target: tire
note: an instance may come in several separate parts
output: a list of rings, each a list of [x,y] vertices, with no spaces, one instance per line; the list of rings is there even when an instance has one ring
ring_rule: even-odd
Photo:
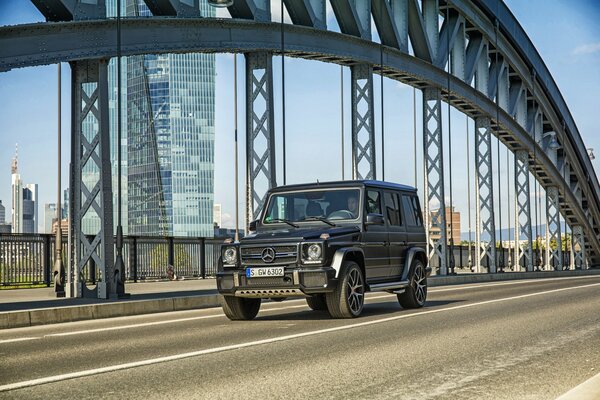
[[[327,309],[327,303],[326,305],[325,295],[321,294],[315,294],[317,295],[313,295],[306,298],[306,301],[308,305],[312,310],[317,311],[322,311]]]
[[[408,309],[415,308],[419,308],[423,307],[426,301],[427,293],[427,278],[424,263],[420,260],[416,259],[411,263],[410,282],[404,293],[396,295],[401,306]]]
[[[362,312],[364,305],[364,299],[365,287],[364,278],[361,270],[355,262],[348,261],[343,264],[341,272],[341,277],[336,288],[333,292],[325,294],[325,298],[328,311],[332,318],[354,318],[359,316]]]
[[[261,298],[243,298],[231,296],[224,296],[222,306],[224,314],[231,320],[251,320],[255,318],[259,311],[261,303]]]

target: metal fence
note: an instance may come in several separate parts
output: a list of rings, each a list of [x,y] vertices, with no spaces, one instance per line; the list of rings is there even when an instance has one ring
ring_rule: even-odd
[[[455,268],[459,270],[470,269],[475,269],[477,253],[476,244],[470,245],[455,245],[453,253],[454,257]],[[515,269],[514,262],[514,258],[515,248],[496,247],[497,267],[497,271],[509,271]],[[546,250],[542,248],[540,249],[533,249],[533,265],[535,270],[545,269],[546,263]],[[571,252],[563,250],[562,253],[563,264],[563,269],[569,269],[571,260]],[[490,263],[489,257],[485,256],[481,263],[483,273],[489,269]],[[439,258],[435,257],[430,260],[430,264],[434,270],[439,267]],[[521,271],[526,268],[524,259],[520,263]],[[554,259],[550,266],[553,270],[555,267]],[[447,247],[448,255],[450,257],[450,246]]]
[[[177,277],[202,278],[214,276],[216,272],[220,246],[225,238],[198,238],[125,236],[123,250],[126,279],[131,282],[142,281],[148,279],[169,279],[169,266],[173,266],[173,272]],[[0,234],[0,286],[51,285],[55,248],[55,236],[50,234]],[[94,284],[99,277],[99,270],[91,261],[83,271],[83,278]],[[67,265],[68,250],[67,237],[62,237],[63,263]]]

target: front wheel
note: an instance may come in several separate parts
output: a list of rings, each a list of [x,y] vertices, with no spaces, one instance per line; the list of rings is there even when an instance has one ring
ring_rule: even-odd
[[[419,308],[423,307],[426,301],[427,293],[427,278],[424,263],[416,258],[412,263],[410,282],[409,287],[407,287],[405,292],[397,295],[398,301],[403,308]]]
[[[259,311],[261,303],[261,298],[244,298],[229,296],[224,296],[222,306],[224,314],[231,320],[251,320],[255,318]]]
[[[355,262],[348,261],[344,263],[341,272],[341,277],[335,290],[325,295],[326,302],[329,313],[333,318],[354,318],[359,316],[362,312],[364,304],[364,295],[365,291],[364,278],[361,270]]]

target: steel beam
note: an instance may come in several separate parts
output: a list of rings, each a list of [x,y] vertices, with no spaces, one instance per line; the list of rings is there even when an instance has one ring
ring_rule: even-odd
[[[352,173],[353,179],[376,179],[376,162],[375,139],[374,114],[373,81],[372,67],[364,64],[351,66],[351,88],[352,100],[351,107],[352,129]]]
[[[519,150],[515,152],[515,235],[515,268],[520,271],[521,265],[529,272],[533,271],[532,232],[531,226],[529,170],[529,155],[527,151]],[[525,243],[521,243],[522,239]]]
[[[106,18],[106,0],[32,0],[31,1],[45,17],[47,21],[56,22],[60,21],[81,20],[88,20],[93,19]]]
[[[487,272],[492,273],[496,273],[496,247],[493,180],[492,156],[491,133],[490,119],[486,117],[480,117],[475,120],[475,162],[477,183],[476,188],[477,196],[476,221],[476,240],[478,252],[476,259],[476,268],[477,272],[482,272],[482,262],[487,256],[489,268]],[[487,241],[482,240],[482,234],[488,237]]]
[[[326,5],[325,0],[284,0],[284,3],[287,10],[293,23],[299,25],[311,27],[324,30],[327,28],[326,13]]]
[[[199,0],[143,0],[153,15],[158,16],[174,16],[186,18],[187,17],[199,17],[201,16]]]
[[[422,11],[417,0],[408,0],[408,31],[415,56],[420,59],[430,63],[434,60],[433,46],[429,38],[425,27],[425,23]],[[437,41],[435,45],[437,46]]]
[[[399,15],[394,16],[392,6],[388,0],[372,0],[372,15],[382,44],[398,49],[402,49],[404,51],[408,51],[407,43],[401,38],[397,28],[395,17],[401,22],[403,17]],[[397,3],[396,7],[401,10],[402,3],[406,4],[406,0]]]
[[[122,55],[198,52],[256,51],[257,47],[266,51],[279,51],[281,44],[280,25],[238,20],[155,18],[122,20],[123,37]],[[114,19],[94,21],[20,25],[0,28],[0,71],[26,66],[51,64],[61,61],[75,61],[84,59],[113,57],[116,53]],[[335,33],[290,25],[286,27],[286,48],[292,49],[287,55],[348,65],[358,62],[377,66],[382,58],[379,44]],[[560,157],[573,164],[571,179],[579,182],[594,218],[592,223],[570,189],[564,192],[563,215],[569,225],[582,225],[590,245],[588,254],[596,263],[600,252],[600,242],[594,232],[599,210],[597,179],[591,174],[587,180],[585,171],[591,169],[590,163],[584,148],[579,146],[576,128],[568,128],[571,118],[568,114],[562,114],[566,121],[566,130],[561,130],[563,151]],[[419,88],[430,86],[442,88],[447,85],[448,75],[431,64],[396,50],[384,48],[384,75]],[[451,75],[450,81],[453,92],[450,100],[453,105],[473,118],[484,114],[496,120],[496,108],[489,98]],[[509,115],[501,109],[497,115],[503,140],[509,140],[512,147],[526,149],[532,155],[536,145],[529,134]],[[546,92],[541,83],[552,84],[551,80],[539,73],[535,83],[535,96],[550,124],[556,128],[557,115],[552,105],[554,95]],[[565,183],[558,169],[539,149],[536,173],[545,184],[563,187]],[[512,58],[507,42],[501,34],[499,47],[509,52],[508,60],[530,88],[531,76],[528,68],[522,76],[519,71],[520,60]],[[56,37],[58,40],[46,41],[46,37]],[[463,2],[457,0],[452,2],[453,7]],[[40,53],[40,43],[44,43],[44,51]],[[417,0],[411,0],[409,4],[418,4]],[[256,36],[262,38],[257,44]]]
[[[371,0],[331,0],[331,5],[341,30],[343,33],[369,40],[371,39]]]
[[[270,0],[234,0],[234,4],[228,7],[228,11],[233,18],[237,18],[253,20],[263,22],[267,22],[271,21],[271,13]]]
[[[571,237],[573,256],[573,261],[575,269],[587,269],[587,261],[585,251],[585,238],[584,238],[582,226],[578,225],[574,225],[572,228],[572,239]]]
[[[390,5],[392,18],[395,28],[399,45],[398,49],[403,52],[408,53],[408,44],[409,22],[409,1],[413,0],[392,0]]]
[[[559,191],[557,187],[552,186],[546,188],[546,269],[562,270],[563,266],[562,259],[562,242],[560,220],[560,206]]]
[[[273,83],[272,54],[265,52],[246,53],[246,157],[247,179],[246,208],[246,226],[257,217],[265,203],[267,190],[276,186],[275,141]]]
[[[116,277],[114,271],[114,262],[113,223],[110,152],[108,90],[108,59],[72,62],[72,142],[75,158],[72,162],[72,181],[75,185],[72,199],[74,206],[73,242],[75,247],[75,293],[77,297],[96,297],[104,299],[116,297]],[[85,215],[98,215],[100,223],[100,230],[90,238],[83,233],[82,225]],[[85,268],[89,264],[99,269],[100,279],[95,290],[87,288]],[[84,181],[83,176],[89,177]]]
[[[425,88],[423,92],[423,135],[425,170],[424,178],[425,196],[424,202],[428,247],[428,256],[430,261],[437,256],[439,260],[439,275],[447,275],[447,245],[444,180],[443,140],[442,133],[441,100],[439,88]],[[434,211],[437,205],[438,211]]]

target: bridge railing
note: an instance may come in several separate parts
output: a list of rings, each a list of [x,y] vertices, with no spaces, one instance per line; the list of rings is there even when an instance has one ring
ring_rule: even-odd
[[[156,237],[142,236],[124,236],[123,259],[125,266],[125,275],[128,282],[161,279],[172,279],[176,277],[195,278],[204,278],[214,276],[216,272],[220,246],[225,238]],[[0,234],[0,286],[12,286],[51,285],[55,250],[55,235],[47,234]],[[100,277],[99,268],[91,261],[83,271],[84,279],[95,284]],[[66,268],[68,255],[67,236],[62,237],[63,261]]]

